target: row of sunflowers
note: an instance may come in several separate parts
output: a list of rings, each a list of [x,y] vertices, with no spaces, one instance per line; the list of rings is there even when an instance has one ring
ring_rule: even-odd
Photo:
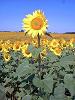
[[[21,51],[24,57],[28,57],[26,58],[32,57],[32,53],[30,52],[29,52],[28,48],[30,44],[31,46],[31,43],[34,47],[38,48],[38,44],[36,40],[37,39],[33,40],[31,40],[33,41],[29,43],[29,41],[27,44],[27,41],[16,41],[12,43],[10,40],[4,41],[1,40],[0,43],[0,52],[4,53],[3,54],[4,59],[7,63],[8,60],[9,62],[11,58],[10,51],[13,50],[14,52]],[[68,41],[62,38],[63,39],[52,39],[46,40],[48,39],[42,39],[41,42],[41,46],[42,50],[41,53],[41,57],[45,57],[45,56],[47,53],[47,51],[52,51],[55,55],[60,56],[61,56],[63,50],[67,48],[73,48],[74,47],[75,39],[73,38],[69,40]]]

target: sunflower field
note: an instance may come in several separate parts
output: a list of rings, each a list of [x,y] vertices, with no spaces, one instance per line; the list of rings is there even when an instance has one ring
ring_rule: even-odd
[[[7,100],[75,100],[75,38],[71,38],[70,40],[66,40],[62,38],[58,39],[51,38],[49,39],[41,39],[42,35],[45,35],[45,32],[48,26],[47,23],[47,21],[43,13],[39,10],[36,10],[32,15],[30,14],[26,16],[27,17],[23,19],[23,27],[26,32],[25,33],[33,38],[30,42],[26,40],[24,41],[15,41],[13,42],[9,40],[6,41],[0,40],[0,89],[2,89],[6,95]],[[36,39],[33,37],[37,37]]]

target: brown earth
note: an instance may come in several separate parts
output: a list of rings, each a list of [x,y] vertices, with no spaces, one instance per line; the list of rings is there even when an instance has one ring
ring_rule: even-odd
[[[24,32],[0,32],[0,40],[9,40],[13,41],[18,40],[26,40],[30,41],[31,37],[25,36]],[[71,38],[75,38],[75,34],[50,34],[50,35],[43,36],[42,38],[46,38],[50,39],[51,38],[55,38],[59,39],[64,38],[69,40]],[[49,36],[51,35],[52,37]]]

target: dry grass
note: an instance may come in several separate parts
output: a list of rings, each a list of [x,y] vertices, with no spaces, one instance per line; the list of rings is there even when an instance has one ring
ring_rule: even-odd
[[[32,39],[29,37],[25,36],[23,32],[0,32],[0,40],[9,40],[13,41],[18,40],[26,40],[30,41]],[[73,38],[75,38],[75,34],[51,34],[52,37],[55,38],[59,39],[62,38],[68,39]],[[44,38],[52,38],[49,36],[43,36],[45,37],[41,37]]]

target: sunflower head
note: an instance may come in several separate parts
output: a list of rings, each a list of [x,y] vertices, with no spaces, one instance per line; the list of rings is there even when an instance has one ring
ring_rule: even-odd
[[[50,47],[51,46],[54,48],[59,46],[60,45],[58,40],[57,39],[53,39],[50,43]]]
[[[26,32],[28,34],[32,36],[33,37],[37,36],[39,32],[40,37],[42,34],[43,36],[46,31],[47,26],[48,27],[47,21],[45,17],[43,12],[39,10],[35,10],[37,11],[33,12],[33,14],[30,14],[26,16],[27,17],[23,19],[23,28]]]
[[[60,56],[62,52],[61,48],[57,47],[53,49],[54,54],[58,56]]]
[[[8,51],[9,47],[7,44],[3,43],[2,46],[2,51],[5,52],[9,52],[9,49]]]
[[[14,42],[13,46],[13,50],[16,51],[20,51],[21,47],[20,41],[15,41],[17,42]]]
[[[22,53],[24,57],[28,58],[32,57],[32,54],[26,49],[21,51],[23,52]]]
[[[11,58],[10,54],[5,52],[4,52],[3,56],[5,61],[8,62]]]

